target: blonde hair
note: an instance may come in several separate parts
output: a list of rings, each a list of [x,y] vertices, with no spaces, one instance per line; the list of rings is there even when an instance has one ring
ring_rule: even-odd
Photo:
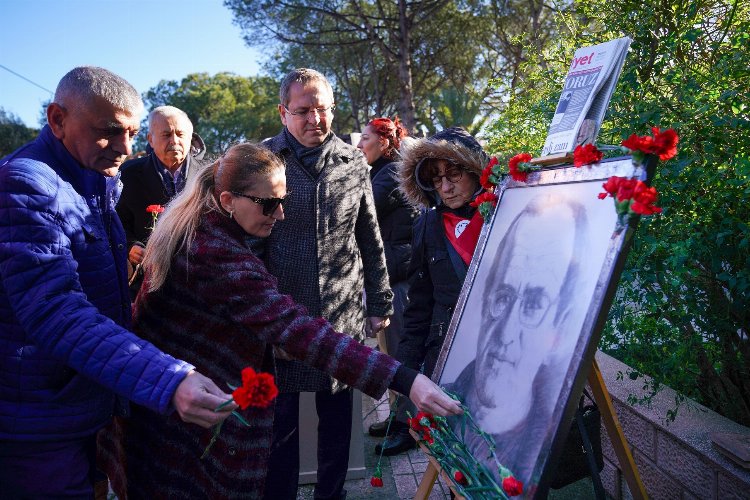
[[[203,216],[210,212],[217,212],[228,215],[219,202],[220,194],[225,191],[243,192],[252,188],[258,180],[268,177],[280,169],[284,170],[284,164],[275,154],[262,146],[249,143],[242,143],[234,146],[212,164],[204,167],[194,176],[189,179],[184,190],[170,202],[159,218],[155,228],[149,238],[142,264],[149,276],[148,291],[152,292],[159,289],[164,283],[168,274],[174,257],[181,251],[189,252],[198,226]]]

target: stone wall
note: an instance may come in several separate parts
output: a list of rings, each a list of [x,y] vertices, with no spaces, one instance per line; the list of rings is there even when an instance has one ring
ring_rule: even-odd
[[[675,392],[667,387],[655,396],[650,407],[640,405],[632,406],[626,402],[630,394],[639,395],[643,393],[643,380],[630,380],[627,376],[618,381],[618,372],[627,373],[628,366],[599,351],[596,358],[613,401],[619,420],[632,451],[642,479],[650,497],[656,499],[750,499],[750,471],[744,469],[717,451],[708,435],[713,432],[729,432],[750,435],[750,428],[742,426],[689,399],[681,408],[674,422],[666,423],[666,411],[674,407]],[[618,465],[617,459],[605,430],[602,426],[602,445],[605,458],[605,466],[602,472],[602,480],[609,495],[618,500],[632,498]]]

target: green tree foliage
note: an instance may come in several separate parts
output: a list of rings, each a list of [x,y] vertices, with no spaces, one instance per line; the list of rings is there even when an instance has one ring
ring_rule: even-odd
[[[525,40],[535,47],[549,43],[554,25],[550,20],[555,9],[537,0],[448,1],[444,0],[400,1],[386,0],[309,0],[292,2],[287,0],[225,0],[248,44],[268,47],[269,39],[278,41],[270,69],[277,78],[293,67],[306,66],[318,69],[332,80],[339,107],[334,127],[338,129],[360,129],[371,117],[399,115],[410,131],[420,124],[431,130],[438,126],[448,126],[457,124],[431,121],[435,118],[434,96],[451,91],[480,102],[484,114],[488,114],[493,106],[505,105],[496,88],[486,84],[492,77],[511,87],[521,80],[518,70],[525,57]]]
[[[0,157],[7,155],[26,143],[34,139],[39,132],[39,130],[27,127],[20,118],[12,113],[7,112],[0,106]]]
[[[645,373],[655,378],[645,386],[655,390],[665,383],[744,425],[750,425],[750,211],[747,207],[750,196],[750,56],[750,4],[736,0],[669,0],[644,7],[640,1],[628,0],[615,3],[597,0],[576,5],[577,15],[558,15],[559,32],[568,34],[542,52],[527,46],[530,57],[524,66],[528,88],[514,93],[502,115],[493,125],[492,149],[506,154],[540,151],[569,61],[575,48],[627,35],[634,41],[599,137],[599,143],[617,144],[631,133],[646,134],[651,125],[676,128],[680,136],[679,156],[660,165],[655,180],[664,214],[641,221],[601,346],[634,367],[633,378]]]
[[[426,110],[428,114],[419,121],[424,124],[431,124],[446,128],[452,126],[461,126],[474,135],[478,134],[489,119],[481,113],[482,103],[484,96],[465,91],[460,91],[454,88],[446,88],[430,97],[429,106]],[[436,132],[436,127],[431,127],[427,125],[429,134]]]
[[[459,78],[461,73],[470,74],[474,64],[473,57],[458,43],[459,33],[444,29],[444,23],[450,15],[466,18],[466,13],[457,10],[454,4],[446,0],[429,0],[414,2],[384,0],[366,1],[355,0],[332,2],[317,0],[290,2],[283,0],[228,0],[224,3],[232,9],[248,44],[267,44],[269,33],[278,40],[299,48],[294,58],[309,61],[310,65],[333,77],[337,86],[349,99],[364,92],[373,95],[374,101],[383,103],[385,96],[398,105],[398,112],[406,126],[411,129],[416,125],[415,97],[434,91],[451,77]],[[366,117],[383,113],[390,106],[367,109],[365,103],[352,101],[353,120],[359,124],[365,121],[360,112]],[[420,72],[413,71],[418,63]]]
[[[211,76],[206,73],[197,73],[188,75],[180,81],[162,81],[143,95],[148,111],[162,105],[170,105],[178,107],[187,113],[193,123],[195,131],[203,138],[210,153],[220,153],[227,149],[232,143],[243,140],[261,140],[277,133],[281,126],[277,109],[278,97],[278,82],[268,77],[244,77],[225,72]],[[142,132],[140,140],[145,140],[145,136]]]

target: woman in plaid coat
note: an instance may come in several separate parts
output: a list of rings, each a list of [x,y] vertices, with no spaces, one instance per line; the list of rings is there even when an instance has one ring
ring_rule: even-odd
[[[426,377],[336,331],[325,320],[308,316],[304,308],[278,292],[276,283],[254,251],[259,239],[269,235],[276,221],[284,218],[283,203],[287,195],[283,164],[270,152],[259,146],[240,144],[198,175],[163,215],[150,239],[145,259],[146,280],[136,302],[134,317],[135,331],[159,346],[193,362],[200,371],[215,380],[238,385],[241,369],[248,366],[258,371],[275,373],[275,362],[272,345],[279,345],[290,355],[378,398],[388,387],[409,395],[419,407],[439,415],[459,412],[457,405]],[[179,423],[176,417],[163,417],[136,407],[125,433],[128,493],[131,498],[177,497],[182,498],[258,498],[262,496],[271,441],[274,407],[251,408],[242,412],[252,426],[245,427],[235,419],[228,419],[206,458],[199,459],[213,432]]]

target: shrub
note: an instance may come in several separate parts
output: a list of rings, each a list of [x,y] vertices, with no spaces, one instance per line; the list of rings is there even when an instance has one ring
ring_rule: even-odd
[[[634,40],[597,142],[615,145],[632,133],[646,134],[650,125],[675,128],[680,135],[679,156],[660,164],[654,183],[661,193],[662,215],[640,223],[602,339],[601,347],[633,367],[632,378],[648,373],[655,380],[646,387],[654,392],[664,383],[744,425],[750,425],[750,208],[750,52],[745,48],[750,41],[750,3],[713,0],[665,1],[645,7],[640,1],[608,2],[598,0],[577,6],[576,15],[558,19],[569,35],[546,53],[532,53],[526,68],[530,75],[524,90],[511,97],[508,108],[490,128],[489,148],[507,155],[522,151],[540,151],[570,58],[577,47],[602,42],[627,34]]]

